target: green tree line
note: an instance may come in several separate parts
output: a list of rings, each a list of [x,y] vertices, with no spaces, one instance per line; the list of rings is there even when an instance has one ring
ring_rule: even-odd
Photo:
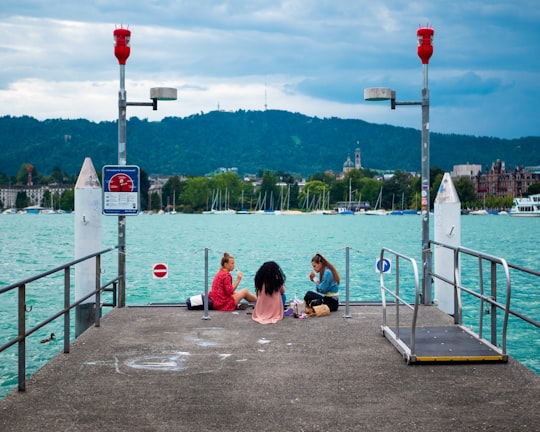
[[[368,169],[352,169],[340,179],[328,172],[313,174],[308,178],[304,186],[300,188],[301,176],[279,171],[259,171],[257,175],[261,182],[243,181],[238,174],[231,172],[223,173],[212,176],[199,176],[181,177],[177,175],[169,177],[159,192],[150,193],[150,180],[146,171],[141,169],[140,187],[141,193],[141,210],[146,211],[173,210],[186,213],[199,213],[212,208],[217,209],[252,210],[263,209],[272,210],[297,209],[305,211],[314,210],[313,206],[317,205],[321,209],[332,209],[338,201],[367,201],[373,206],[382,187],[382,200],[381,207],[387,209],[420,209],[420,177],[398,169],[390,178],[382,179],[378,172]],[[460,199],[462,208],[509,208],[512,204],[512,197],[496,198],[492,196],[487,197],[485,203],[480,200],[470,179],[463,177],[453,182]],[[46,190],[40,205],[68,211],[74,209],[74,188],[69,188],[61,195]],[[75,183],[76,177],[67,175],[60,167],[55,167],[49,175],[42,175],[37,168],[33,167],[32,174],[34,185],[48,185],[56,183]],[[11,177],[0,172],[0,184],[23,185],[27,183],[28,173],[28,164],[22,164],[17,174]],[[445,171],[438,167],[430,169],[430,198],[432,207]],[[20,209],[32,204],[25,192],[19,192],[15,206]],[[540,193],[540,183],[530,186],[527,194]],[[4,208],[5,203],[0,202],[0,207]]]

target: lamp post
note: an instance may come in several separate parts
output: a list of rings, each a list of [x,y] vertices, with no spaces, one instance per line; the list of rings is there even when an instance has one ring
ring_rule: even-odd
[[[430,151],[429,128],[429,101],[428,78],[428,68],[429,60],[433,53],[433,47],[432,43],[434,31],[431,27],[422,27],[417,30],[418,48],[417,52],[422,62],[423,68],[423,80],[422,97],[421,101],[400,102],[396,101],[396,92],[389,88],[368,88],[364,89],[364,99],[368,101],[373,101],[390,100],[391,104],[391,109],[395,109],[396,105],[421,105],[422,109],[421,152],[421,205],[422,227],[422,298],[424,305],[432,304],[432,287],[428,275],[431,271],[431,251],[428,246],[429,240],[429,230],[430,196],[429,192],[430,182]]]
[[[118,60],[120,68],[120,85],[118,101],[118,165],[125,166],[127,161],[126,152],[126,110],[127,106],[151,106],[153,110],[157,110],[157,100],[177,100],[177,90],[174,88],[150,88],[150,98],[153,102],[127,102],[125,87],[125,65],[130,53],[130,43],[131,33],[130,29],[120,28],[113,31],[115,44],[114,53]],[[125,275],[126,235],[125,237],[126,219],[126,215],[118,215],[118,245],[119,249],[118,262],[119,283],[118,286],[118,307],[124,307],[126,290]]]

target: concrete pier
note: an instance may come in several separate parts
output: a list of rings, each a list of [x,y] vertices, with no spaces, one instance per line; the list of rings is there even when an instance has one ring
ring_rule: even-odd
[[[540,430],[540,377],[511,358],[508,363],[428,364],[408,366],[399,353],[380,333],[382,309],[377,306],[351,306],[351,318],[344,318],[344,307],[328,317],[303,319],[287,318],[275,325],[261,325],[251,320],[250,309],[233,313],[210,311],[210,320],[202,320],[203,311],[189,311],[182,307],[128,307],[111,311],[102,319],[100,328],[91,327],[72,344],[70,354],[60,354],[26,381],[26,392],[12,392],[0,402],[0,431],[7,431],[292,431],[526,431]],[[420,312],[420,326],[451,324],[450,318],[435,307],[425,305]]]

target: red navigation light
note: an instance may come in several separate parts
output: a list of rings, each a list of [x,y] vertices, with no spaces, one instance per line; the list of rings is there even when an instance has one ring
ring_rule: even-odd
[[[113,35],[114,33],[115,46],[114,53],[118,60],[120,65],[125,65],[126,61],[130,54],[130,38],[131,32],[127,29],[122,28],[118,29],[115,29]]]
[[[418,47],[418,54],[423,64],[428,64],[429,60],[433,53],[433,47],[432,43],[434,32],[433,28],[426,27],[417,29]]]

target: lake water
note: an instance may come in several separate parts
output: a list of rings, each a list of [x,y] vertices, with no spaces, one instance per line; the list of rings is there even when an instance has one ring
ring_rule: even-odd
[[[126,305],[184,302],[187,296],[203,292],[205,284],[205,248],[208,248],[210,284],[224,251],[235,255],[237,268],[245,274],[241,286],[253,290],[253,278],[257,269],[266,260],[276,260],[287,275],[287,297],[301,296],[312,287],[307,277],[312,268],[310,261],[315,252],[321,252],[337,267],[342,276],[341,299],[345,299],[345,275],[346,249],[349,248],[350,298],[354,301],[380,301],[379,277],[374,268],[382,245],[421,261],[421,218],[413,215],[379,217],[375,216],[281,215],[143,215],[126,218]],[[74,214],[52,215],[0,215],[0,288],[73,260],[74,252]],[[538,270],[539,259],[538,238],[540,218],[513,218],[506,216],[461,216],[461,238],[463,246],[502,257],[515,264]],[[27,286],[27,305],[33,309],[27,316],[27,329],[63,307],[63,275],[58,275]],[[508,353],[540,374],[540,340],[537,330],[529,326],[523,330],[514,326],[508,334]],[[27,371],[31,374],[62,349],[62,341],[41,345],[38,341],[53,332],[63,335],[63,320],[59,319],[32,336],[27,346]],[[538,321],[540,317],[540,286],[525,281],[521,284],[513,284],[512,305]],[[0,345],[16,335],[16,293],[0,297]],[[17,358],[16,346],[0,354],[0,398],[16,386]],[[118,219],[113,216],[103,216],[103,248],[116,245]],[[105,255],[103,282],[114,278],[117,264],[116,253]],[[152,269],[155,263],[167,263],[169,273],[167,279],[154,279]]]

